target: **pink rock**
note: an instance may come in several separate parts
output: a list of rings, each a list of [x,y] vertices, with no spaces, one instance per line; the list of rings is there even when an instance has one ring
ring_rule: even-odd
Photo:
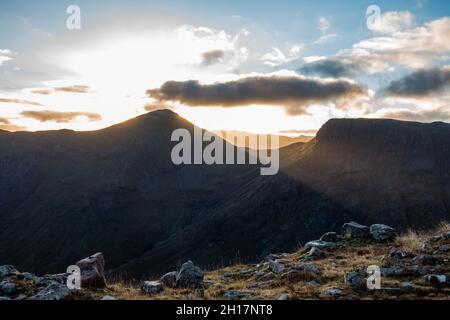
[[[82,287],[106,287],[106,281],[104,275],[104,269],[105,261],[104,257],[102,253],[97,253],[77,262],[76,265],[80,267],[81,273],[81,283]]]

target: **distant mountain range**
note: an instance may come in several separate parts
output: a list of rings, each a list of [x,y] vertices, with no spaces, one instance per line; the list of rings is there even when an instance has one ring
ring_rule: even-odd
[[[338,119],[330,120],[319,131],[316,138],[306,143],[295,143],[280,149],[281,172],[274,176],[261,176],[258,165],[173,165],[170,158],[171,150],[175,143],[170,141],[171,132],[179,127],[194,131],[193,125],[173,112],[162,109],[105,129],[93,132],[60,131],[0,133],[0,264],[14,264],[20,269],[41,273],[64,272],[67,266],[97,251],[102,251],[107,258],[107,269],[137,277],[169,271],[189,258],[206,267],[259,259],[269,253],[293,249],[295,245],[319,236],[331,228],[338,229],[345,221],[356,220],[364,224],[385,223],[403,229],[412,227],[426,228],[450,217],[450,125],[443,123],[425,124],[390,120]]]

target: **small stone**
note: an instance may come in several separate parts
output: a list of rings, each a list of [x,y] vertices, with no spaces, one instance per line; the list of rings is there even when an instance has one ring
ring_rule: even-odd
[[[348,222],[350,223],[345,223],[342,228],[342,236],[345,238],[369,238],[370,236],[370,230],[367,226],[359,224],[355,222]]]
[[[17,285],[6,280],[4,280],[0,282],[0,295],[12,296],[16,294],[17,293],[19,288],[18,287]]]
[[[285,293],[281,294],[276,300],[283,301],[289,300],[289,295]]]
[[[389,277],[402,275],[404,272],[404,268],[400,266],[394,266],[386,268],[381,268],[381,275],[384,276]]]
[[[163,285],[161,282],[157,281],[145,281],[142,287],[142,290],[146,293],[151,295],[156,294],[157,294],[163,291]]]
[[[412,255],[408,253],[407,252],[396,248],[392,248],[389,253],[389,256],[392,258],[400,260],[403,259],[411,257]]]
[[[446,232],[445,231],[442,235],[442,236],[445,240],[449,240],[450,238],[450,231]]]
[[[365,278],[361,273],[357,272],[350,272],[345,274],[345,284],[353,288],[358,289],[362,289],[367,287],[367,282]]]
[[[164,275],[160,278],[160,282],[165,286],[169,288],[173,288],[176,287],[176,283],[177,273],[176,271],[172,271],[174,272],[169,272]]]
[[[224,299],[229,300],[239,300],[243,298],[247,298],[251,296],[251,292],[247,291],[242,291],[232,290],[228,290],[224,295]]]
[[[336,298],[342,295],[342,290],[341,290],[337,288],[331,288],[323,292],[318,296],[321,298]]]
[[[56,282],[53,282],[48,286],[40,291],[35,295],[29,298],[29,300],[65,300],[70,297],[71,293],[67,286]]]
[[[414,284],[410,282],[402,282],[399,284],[399,288],[405,291],[411,292],[416,290],[417,288],[418,287]]]
[[[307,255],[304,259],[310,261],[318,260],[324,257],[325,255],[325,253],[320,250],[320,249],[316,247],[312,247]]]
[[[425,277],[426,281],[430,282],[433,285],[439,287],[449,286],[450,284],[450,280],[448,276],[446,275],[428,275],[426,276]]]
[[[372,237],[373,238],[378,241],[383,241],[390,240],[394,238],[396,233],[395,229],[389,226],[382,224],[375,224],[370,227],[370,233]]]
[[[336,232],[327,232],[321,236],[320,241],[329,242],[331,242],[336,243],[338,240],[338,236]]]
[[[117,300],[116,298],[109,295],[107,295],[103,296],[100,300],[105,301],[113,301]]]

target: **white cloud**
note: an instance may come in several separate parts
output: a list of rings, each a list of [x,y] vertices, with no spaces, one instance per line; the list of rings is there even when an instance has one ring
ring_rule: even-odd
[[[410,28],[414,25],[414,16],[410,12],[406,11],[400,12],[391,11],[385,13],[381,15],[379,19],[372,28],[373,31],[380,33],[393,33],[401,31]]]
[[[327,32],[331,25],[330,20],[325,17],[320,17],[318,21],[318,25],[317,29],[321,31],[322,33],[326,33]]]
[[[13,59],[9,56],[12,54],[10,50],[6,49],[0,49],[0,66],[5,62],[11,60]]]
[[[330,33],[332,34],[328,34],[321,36],[317,41],[316,39],[315,44],[323,44],[327,43],[331,41],[337,37],[338,37],[338,34],[334,33]]]
[[[281,65],[297,59],[301,56],[301,45],[294,45],[289,48],[284,52],[280,49],[276,47],[272,47],[272,52],[267,53],[262,56],[261,59],[265,65],[272,67],[280,66]]]

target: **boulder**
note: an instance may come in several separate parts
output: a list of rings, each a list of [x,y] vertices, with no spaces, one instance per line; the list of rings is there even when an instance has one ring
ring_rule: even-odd
[[[105,301],[113,301],[118,300],[114,297],[109,295],[107,295],[103,296],[100,300]]]
[[[309,250],[314,247],[318,248],[319,249],[325,249],[334,248],[336,247],[336,243],[332,242],[328,242],[319,240],[313,240],[315,241],[311,241],[305,244],[304,248],[305,250]]]
[[[399,260],[413,257],[413,255],[403,250],[395,248],[391,248],[389,252],[389,257]]]
[[[289,294],[284,293],[279,296],[278,297],[276,300],[283,301],[289,300]]]
[[[29,298],[29,300],[64,300],[68,299],[71,295],[71,293],[67,286],[56,282],[54,282],[42,290],[41,290],[35,295]]]
[[[345,223],[342,228],[342,236],[345,238],[369,238],[370,236],[370,228],[364,225],[359,224],[355,222],[348,222],[350,223]]]
[[[432,284],[433,286],[440,287],[446,287],[450,286],[450,280],[449,276],[445,275],[437,275],[431,274],[433,275],[429,275],[425,276],[425,280]]]
[[[367,282],[364,276],[359,272],[350,272],[345,274],[345,284],[350,287],[356,289],[362,289],[367,288]]]
[[[281,273],[285,270],[285,266],[281,263],[277,261],[271,261],[270,260],[269,265],[270,270],[276,274],[280,274]]]
[[[12,296],[17,294],[19,290],[19,286],[7,280],[4,280],[0,282],[0,295],[5,296]]]
[[[304,260],[311,261],[320,259],[324,257],[326,255],[320,249],[316,247],[312,247],[305,258],[304,259]]]
[[[321,236],[320,241],[329,242],[331,242],[336,243],[338,240],[338,236],[336,232],[327,232]]]
[[[157,281],[144,281],[142,288],[142,290],[146,293],[151,295],[156,294],[157,294],[163,291],[163,285],[161,282]]]
[[[167,273],[160,278],[160,282],[165,286],[169,288],[174,288],[176,287],[176,283],[177,273],[178,272],[175,271]]]
[[[82,287],[102,288],[106,286],[106,280],[104,276],[104,270],[105,262],[104,257],[102,253],[97,253],[77,262],[76,265],[80,267],[81,273],[81,283]]]
[[[370,228],[370,234],[372,238],[378,241],[383,241],[390,240],[394,238],[396,233],[395,229],[389,226],[382,224],[373,224]]]
[[[321,293],[320,293],[319,297],[322,298],[336,298],[341,296],[342,294],[342,290],[337,288],[330,288],[325,291]]]
[[[202,271],[199,267],[195,266],[192,261],[187,261],[189,262],[184,263],[181,268],[176,278],[176,284],[178,287],[193,288],[199,288],[203,287],[203,278],[204,276]]]
[[[10,265],[4,265],[0,266],[0,277],[4,277],[9,275],[13,273],[17,273],[19,272],[14,266]]]

